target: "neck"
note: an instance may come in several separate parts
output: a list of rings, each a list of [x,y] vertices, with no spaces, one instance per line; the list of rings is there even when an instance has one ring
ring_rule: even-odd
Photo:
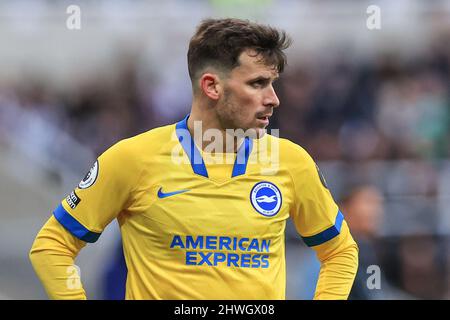
[[[187,126],[197,146],[199,146],[204,152],[207,147],[214,152],[229,153],[235,153],[242,142],[243,137],[237,137],[231,132],[227,132],[219,120],[215,112],[214,107],[203,105],[194,100],[192,106],[190,115],[188,119]],[[214,147],[210,144],[214,143]]]

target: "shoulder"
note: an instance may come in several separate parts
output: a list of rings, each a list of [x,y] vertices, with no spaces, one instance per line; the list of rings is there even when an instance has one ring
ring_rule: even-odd
[[[122,154],[131,157],[145,157],[153,155],[158,153],[160,149],[167,145],[171,141],[172,135],[175,129],[175,125],[171,124],[163,127],[158,127],[132,137],[121,140],[109,148],[106,152],[112,152]]]
[[[175,128],[175,125],[169,125],[167,126],[155,128],[135,136],[121,140],[113,145],[100,155],[98,160],[104,164],[106,164],[112,168],[124,170],[124,169],[135,172],[140,171],[147,164],[153,161],[171,141],[171,135]]]
[[[167,125],[169,126],[159,127],[120,141],[113,145],[105,151],[98,157],[97,161],[100,173],[109,179],[114,176],[114,181],[118,181],[124,184],[131,185],[136,184],[140,177],[143,171],[149,168],[154,168],[153,164],[159,160],[158,155],[161,155],[161,149],[171,141],[171,133],[175,130],[175,125]]]
[[[279,152],[279,158],[281,163],[289,167],[315,166],[315,162],[307,151],[303,147],[298,144],[293,142],[289,139],[281,138],[271,135],[267,135],[268,143],[271,147],[271,152]]]

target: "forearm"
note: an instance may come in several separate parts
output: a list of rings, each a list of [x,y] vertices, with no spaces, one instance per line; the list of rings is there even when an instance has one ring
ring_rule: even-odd
[[[346,224],[343,224],[340,235],[326,243],[315,248],[318,257],[321,262],[321,268],[315,294],[314,299],[332,299],[334,300],[347,299],[353,284],[356,274],[358,266],[358,248],[351,235]]]
[[[80,250],[85,246],[85,242],[78,239],[65,230],[53,216],[52,216],[43,227],[36,237],[30,252],[30,259],[34,269],[43,285],[48,295],[52,299],[86,299],[86,295],[74,267],[74,261]]]

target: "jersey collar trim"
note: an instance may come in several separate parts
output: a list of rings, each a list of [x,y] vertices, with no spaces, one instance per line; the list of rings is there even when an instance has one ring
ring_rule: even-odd
[[[188,129],[187,122],[189,115],[189,113],[185,118],[176,124],[176,132],[178,139],[184,150],[189,158],[193,171],[197,174],[208,178],[207,170],[203,159],[199,151],[195,145],[194,141]]]
[[[232,177],[234,177],[245,174],[249,156],[252,150],[253,146],[253,140],[248,137],[246,137],[244,141],[241,145],[238,150],[233,169],[232,173]]]
[[[185,118],[176,124],[176,132],[178,139],[189,159],[194,173],[208,178],[208,173],[203,159],[195,144],[193,139],[188,129],[187,123],[190,113]],[[240,176],[246,173],[247,163],[253,147],[253,140],[248,137],[247,136],[239,148],[237,154],[233,168],[232,177]]]

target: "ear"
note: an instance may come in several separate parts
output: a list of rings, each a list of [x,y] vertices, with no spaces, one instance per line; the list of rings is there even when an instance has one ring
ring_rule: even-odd
[[[209,73],[204,73],[199,80],[200,87],[204,94],[208,97],[214,100],[218,100],[220,95],[220,80],[217,74]]]

